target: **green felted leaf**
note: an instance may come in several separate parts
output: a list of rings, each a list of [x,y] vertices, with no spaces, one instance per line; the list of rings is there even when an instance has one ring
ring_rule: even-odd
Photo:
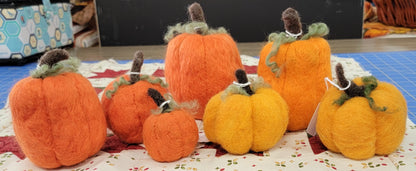
[[[107,90],[105,93],[106,97],[110,99],[110,97],[111,99],[113,95],[116,91],[117,93],[118,88],[124,85],[128,85],[132,84],[123,77],[120,77],[120,79],[116,81],[114,81],[113,86],[113,90]]]
[[[174,26],[170,26],[169,25],[168,30],[164,37],[165,42],[169,42],[171,40],[177,35],[183,33],[198,34],[203,35],[218,34],[223,33],[228,34],[227,30],[225,28],[221,27],[217,28],[218,29],[209,28],[209,26],[204,22],[200,22],[192,21],[194,22],[190,22],[183,24],[179,23]]]
[[[34,70],[31,71],[31,77],[36,78],[46,78],[46,77],[58,75],[67,72],[77,72],[78,70],[78,68],[81,63],[81,61],[80,60],[76,58],[70,57],[70,58],[58,62],[51,67],[50,66],[46,64],[39,66]]]

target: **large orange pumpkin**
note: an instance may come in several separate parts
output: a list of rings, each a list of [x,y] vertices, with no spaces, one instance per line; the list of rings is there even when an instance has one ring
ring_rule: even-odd
[[[187,110],[182,109],[176,105],[173,99],[166,101],[157,90],[150,88],[148,91],[148,95],[153,99],[155,104],[159,105],[159,110],[149,117],[145,122],[143,128],[143,142],[149,155],[155,160],[161,162],[171,162],[190,155],[194,150],[199,138],[197,125],[194,119]]]
[[[323,80],[327,77],[331,78],[330,47],[327,41],[320,37],[328,34],[328,27],[323,23],[317,23],[310,25],[308,33],[302,36],[301,26],[297,12],[293,9],[289,8],[283,14],[283,19],[285,22],[285,26],[288,33],[272,33],[269,37],[269,42],[263,48],[260,53],[260,58],[258,66],[258,75],[262,77],[271,85],[273,89],[280,93],[287,103],[289,107],[289,121],[288,130],[293,131],[304,129],[307,127],[316,107],[326,90],[325,84]],[[291,19],[297,21],[286,21]]]
[[[397,88],[389,83],[377,81],[373,76],[354,79],[346,90],[342,91],[334,87],[332,87],[327,91],[322,99],[318,113],[316,129],[321,140],[328,149],[332,151],[341,153],[349,158],[358,160],[370,158],[375,155],[387,155],[395,151],[402,141],[406,130],[407,108],[406,102],[403,96]],[[339,63],[336,68],[338,80],[341,87],[348,87],[349,83],[344,76],[342,67]]]
[[[167,47],[165,63],[165,77],[168,84],[168,89],[172,94],[175,99],[179,102],[185,102],[195,100],[200,104],[197,114],[195,116],[196,119],[202,119],[206,104],[211,97],[228,86],[234,79],[233,73],[236,69],[243,68],[238,49],[232,37],[228,34],[223,27],[217,30],[209,29],[204,20],[202,9],[199,4],[195,3],[189,7],[190,14],[194,21],[183,25],[179,24],[174,27],[170,27],[165,39],[168,43]]]
[[[79,163],[98,152],[104,143],[106,136],[106,126],[105,117],[100,103],[96,93],[90,82],[81,75],[75,72],[80,62],[74,58],[68,58],[70,53],[59,49],[50,51],[42,56],[39,62],[39,67],[33,71],[31,76],[17,82],[11,90],[9,97],[14,129],[16,136],[16,140],[26,156],[35,164],[44,168],[54,168],[73,165]]]
[[[150,87],[163,93],[167,92],[165,83],[159,78],[154,78],[148,75],[140,74],[141,69],[143,62],[143,53],[138,50],[135,54],[130,75],[124,75],[114,80],[105,88],[104,93],[101,99],[102,104],[106,117],[108,126],[123,142],[130,143],[142,143],[143,139],[142,134],[144,121],[151,115],[150,110],[157,107],[151,98],[147,95],[147,91]]]

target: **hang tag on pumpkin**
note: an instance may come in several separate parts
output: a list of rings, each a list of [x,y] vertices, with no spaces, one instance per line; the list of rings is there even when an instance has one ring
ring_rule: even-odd
[[[306,133],[310,134],[311,136],[315,136],[316,134],[316,125],[318,113],[319,108],[320,104],[321,103],[319,103],[316,108],[314,113],[310,121],[306,130]]]

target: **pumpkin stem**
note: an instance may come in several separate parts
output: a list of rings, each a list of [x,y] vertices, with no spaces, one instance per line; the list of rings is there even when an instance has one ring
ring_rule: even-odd
[[[153,99],[157,106],[160,106],[162,103],[166,101],[162,95],[157,90],[150,88],[148,90],[148,95]],[[168,109],[170,108],[169,104],[165,104],[167,105],[161,106],[163,107],[162,112],[163,113]]]
[[[290,7],[283,11],[282,16],[282,21],[283,19],[285,29],[292,34],[298,34],[302,32],[302,25],[300,19],[300,17],[298,11]],[[297,36],[298,40],[301,36]]]
[[[133,62],[131,69],[131,72],[137,72],[135,73],[131,73],[130,76],[130,83],[134,84],[135,83],[140,80],[140,74],[138,74],[141,70],[142,64],[143,66],[144,57],[143,53],[139,50],[135,52]]]
[[[47,52],[40,58],[38,62],[39,66],[46,64],[50,67],[52,67],[52,66],[60,61],[64,60],[69,59],[69,54],[66,50],[62,49],[54,49]]]
[[[190,20],[193,22],[201,22],[206,23],[203,10],[199,3],[194,2],[194,3],[189,6],[188,7],[188,11]],[[197,27],[193,28],[195,29],[196,33],[200,34],[204,33],[203,32],[202,28]]]
[[[243,84],[245,84],[249,82],[245,71],[241,69],[237,69],[239,70],[236,70],[235,75],[238,81],[238,83]],[[250,96],[254,94],[254,93],[250,87],[251,86],[247,85],[243,87],[242,87]]]
[[[365,97],[364,91],[365,87],[363,86],[359,86],[353,82],[349,83],[349,82],[346,78],[344,74],[344,71],[342,66],[339,62],[336,66],[336,73],[339,83],[341,87],[346,87],[350,84],[351,84],[349,88],[343,91],[350,97],[350,98],[358,96]]]
[[[205,19],[203,10],[199,3],[195,2],[193,3],[192,4],[188,6],[188,9],[189,17],[191,21],[202,22],[206,22]]]
[[[339,62],[336,66],[336,74],[339,81],[340,86],[345,87],[347,87],[349,83],[350,85],[349,89],[344,90],[345,94],[341,95],[341,97],[333,103],[335,103],[339,105],[341,105],[347,100],[353,97],[360,96],[360,97],[364,97],[368,100],[369,104],[369,105],[373,110],[385,112],[388,108],[384,106],[380,107],[375,104],[374,100],[371,96],[370,98],[370,94],[378,85],[377,80],[374,76],[362,77],[362,82],[363,80],[364,85],[360,86],[351,81],[351,83],[348,82],[344,75],[344,71],[342,66]]]

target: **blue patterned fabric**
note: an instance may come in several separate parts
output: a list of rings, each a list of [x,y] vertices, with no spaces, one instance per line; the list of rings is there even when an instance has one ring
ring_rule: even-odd
[[[43,52],[50,49],[67,45],[72,44],[74,39],[72,29],[71,4],[67,3],[45,3],[45,7],[43,4],[27,6],[16,8],[6,8],[0,9],[0,59],[19,59]],[[50,0],[42,0],[48,2]]]

